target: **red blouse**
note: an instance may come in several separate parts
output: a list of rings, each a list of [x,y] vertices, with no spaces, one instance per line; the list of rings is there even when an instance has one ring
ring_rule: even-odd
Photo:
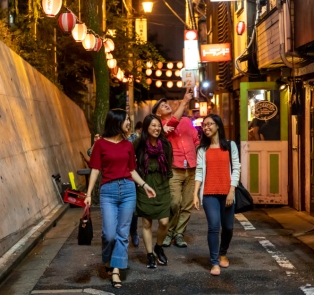
[[[219,148],[215,148],[213,149],[209,148],[206,152],[206,173],[204,189],[204,195],[214,195],[219,194],[224,195],[228,195],[230,189],[231,183],[230,171],[229,162],[229,152],[223,150]]]
[[[102,170],[102,185],[116,179],[122,178],[126,178],[133,181],[130,171],[136,170],[136,159],[134,149],[132,143],[126,140],[116,143],[111,142],[104,139],[98,139],[95,143],[91,156],[89,164],[89,167],[99,170]]]

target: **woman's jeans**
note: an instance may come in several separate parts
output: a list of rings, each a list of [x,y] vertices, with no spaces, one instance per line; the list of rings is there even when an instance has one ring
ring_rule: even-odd
[[[219,265],[219,255],[226,256],[233,234],[234,216],[234,212],[235,208],[234,204],[230,207],[225,207],[227,195],[215,196],[204,195],[203,200],[203,205],[207,219],[208,225],[208,243],[212,265]],[[219,239],[220,227],[222,227],[220,250],[219,247]]]
[[[100,193],[100,203],[102,219],[102,259],[104,263],[110,262],[111,267],[122,269],[127,268],[128,256],[128,249],[129,239],[128,239],[131,222],[136,203],[136,190],[134,182],[125,178],[123,179],[118,179],[102,185]]]

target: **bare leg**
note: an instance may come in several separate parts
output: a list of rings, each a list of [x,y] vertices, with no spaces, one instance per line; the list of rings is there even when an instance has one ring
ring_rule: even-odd
[[[152,220],[147,219],[143,217],[142,219],[143,233],[143,237],[144,243],[148,254],[153,252],[152,245]],[[162,240],[161,244],[163,242]]]
[[[166,237],[168,232],[169,222],[169,217],[167,217],[159,220],[159,224],[157,232],[157,245],[162,246],[163,242]]]

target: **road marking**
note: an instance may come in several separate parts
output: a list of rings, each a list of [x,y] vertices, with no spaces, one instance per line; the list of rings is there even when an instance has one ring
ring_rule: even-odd
[[[0,268],[4,267],[12,255],[16,255],[15,251],[16,252],[19,251],[27,242],[30,237],[41,227],[48,222],[49,222],[53,215],[62,205],[57,205],[59,206],[55,207],[54,211],[51,213],[38,224],[32,228],[29,232],[14,245],[1,257],[0,258]]]
[[[276,248],[269,240],[266,240],[262,239],[264,240],[259,240],[259,242],[266,250],[276,261],[282,268],[291,269],[295,269],[295,268],[285,256],[279,251]]]
[[[256,229],[248,220],[243,214],[239,213],[240,214],[235,214],[235,216],[239,222],[244,228],[246,230],[254,230]]]
[[[300,287],[300,291],[301,290],[303,291],[305,295],[314,295],[314,287],[311,286],[311,284],[307,284],[307,285]]]

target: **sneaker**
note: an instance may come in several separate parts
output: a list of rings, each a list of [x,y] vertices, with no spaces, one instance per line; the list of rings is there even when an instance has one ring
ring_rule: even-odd
[[[164,247],[170,247],[172,240],[172,236],[168,234],[165,239],[162,245]]]
[[[157,266],[154,254],[153,253],[150,253],[148,254],[147,255],[148,262],[147,263],[147,268],[156,268]]]
[[[162,246],[158,246],[157,243],[154,248],[154,252],[153,252],[154,254],[157,258],[159,263],[165,265],[163,264],[167,264],[168,261],[166,256],[165,256]]]
[[[175,245],[178,247],[182,248],[187,247],[187,243],[184,240],[184,238],[182,234],[177,234],[174,239],[175,239]]]
[[[139,241],[140,243],[139,237],[137,233],[133,234],[131,234],[131,240],[134,247],[135,247],[139,246]]]

